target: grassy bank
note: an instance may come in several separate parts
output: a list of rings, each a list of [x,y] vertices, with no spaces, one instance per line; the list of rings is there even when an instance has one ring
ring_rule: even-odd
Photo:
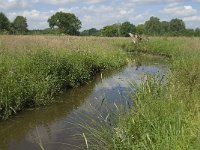
[[[95,38],[85,37],[47,36],[0,36],[0,119],[7,119],[9,116],[27,108],[45,105],[53,101],[53,96],[64,89],[78,86],[82,84],[86,84],[91,78],[92,76],[101,71],[110,69],[119,68],[127,63],[127,56],[118,45],[129,42],[124,38]]]
[[[98,139],[98,143],[95,148],[123,150],[140,149],[176,150],[181,149],[195,150],[200,149],[200,73],[200,38],[183,38],[152,38],[149,42],[134,46],[121,46],[128,51],[140,51],[152,54],[170,56],[170,71],[167,75],[167,83],[163,84],[157,79],[155,77],[151,77],[139,86],[137,92],[132,96],[134,101],[134,107],[128,112],[119,112],[118,117],[114,116],[116,121],[114,125],[105,124],[100,126],[101,130],[88,129],[95,134],[95,138]],[[90,146],[94,146],[94,144],[89,142]]]

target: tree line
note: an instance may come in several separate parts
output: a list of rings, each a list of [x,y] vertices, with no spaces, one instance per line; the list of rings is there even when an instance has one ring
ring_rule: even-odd
[[[119,23],[111,25],[106,26],[99,30],[98,30],[94,28],[87,30],[83,30],[85,31],[81,32],[81,35],[88,36],[104,36],[113,37],[120,36],[124,37],[129,36],[128,33],[139,34],[143,34],[151,36],[200,36],[200,28],[192,29],[187,29],[183,20],[176,18],[169,21],[159,21],[161,20],[157,17],[150,17],[150,19],[144,22],[146,23],[137,25],[135,25],[129,22]]]
[[[176,18],[169,21],[162,21],[157,17],[152,17],[143,24],[135,25],[131,23],[128,21],[121,23],[116,23],[112,25],[108,25],[99,30],[95,28],[93,28],[80,32],[81,26],[81,22],[78,17],[73,14],[74,13],[57,12],[50,17],[47,21],[49,25],[49,28],[41,30],[28,30],[28,26],[26,17],[21,16],[17,16],[12,23],[3,12],[0,12],[0,34],[53,34],[58,35],[65,34],[69,35],[92,36],[96,36],[119,37],[125,37],[129,36],[128,33],[139,34],[143,34],[151,36],[200,36],[200,28],[192,29],[187,29],[183,20]]]

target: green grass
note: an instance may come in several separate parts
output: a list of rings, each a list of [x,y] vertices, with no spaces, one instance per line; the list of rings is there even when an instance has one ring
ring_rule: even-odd
[[[9,116],[27,108],[41,106],[53,102],[53,97],[64,89],[76,87],[86,83],[96,74],[104,70],[119,68],[127,63],[127,55],[117,46],[119,39],[112,39],[106,40],[99,38],[88,38],[85,40],[78,37],[72,37],[30,36],[1,36],[0,50],[1,48],[0,57],[0,119],[7,119]],[[69,45],[65,45],[67,41],[70,41]],[[106,46],[111,49],[102,49]],[[80,49],[82,45],[84,45],[83,49]],[[101,45],[102,39],[104,43]]]
[[[155,77],[149,77],[147,81],[141,84],[138,88],[137,92],[133,95],[134,106],[129,112],[119,112],[119,114],[114,116],[115,120],[113,126],[106,127],[106,125],[102,125],[96,132],[99,136],[94,136],[101,141],[96,144],[90,143],[91,148],[97,146],[96,150],[103,145],[104,149],[128,150],[135,149],[158,150],[195,150],[200,149],[200,73],[200,38],[161,38],[153,38],[148,42],[135,46],[131,45],[122,47],[129,51],[143,52],[158,55],[170,56],[170,62],[169,64],[170,70],[167,76],[167,83],[163,84]],[[95,133],[92,128],[88,131]],[[85,136],[91,137],[90,134]],[[107,125],[107,122],[103,123]]]

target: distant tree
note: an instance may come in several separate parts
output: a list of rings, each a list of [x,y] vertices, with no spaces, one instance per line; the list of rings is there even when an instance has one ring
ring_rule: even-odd
[[[185,29],[184,32],[183,31],[181,35],[188,36],[195,36],[195,30],[193,29]]]
[[[135,33],[136,32],[136,28],[135,25],[134,25],[127,21],[128,22],[125,22],[121,24],[120,33],[121,36],[125,36],[126,37],[130,35],[127,33]]]
[[[196,28],[195,31],[195,36],[200,36],[200,28]]]
[[[120,32],[120,26],[117,24],[112,25],[103,27],[102,31],[101,29],[101,33],[103,36],[114,37],[119,36]]]
[[[140,24],[136,26],[136,33],[139,34],[144,34],[145,32],[145,25],[144,24]]]
[[[160,19],[156,17],[152,17],[147,21],[145,23],[145,29],[147,34],[152,35],[159,35],[161,30]]]
[[[8,32],[10,27],[10,23],[9,20],[4,13],[0,12],[0,32]]]
[[[170,31],[175,35],[179,35],[183,33],[185,29],[186,29],[185,24],[183,20],[179,19],[175,18],[177,19],[172,19],[170,22]]]
[[[89,30],[85,30],[81,32],[80,35],[83,36],[91,36],[89,34]]]
[[[51,16],[48,20],[48,21],[50,28],[58,28],[61,34],[62,33],[63,33],[71,35],[77,35],[79,34],[79,30],[81,27],[81,22],[74,14],[70,13],[61,12],[57,12],[57,13]]]
[[[13,29],[14,27],[14,32],[17,34],[24,34],[28,31],[27,27],[28,27],[26,18],[22,16],[17,16],[13,22],[12,25]]]
[[[162,21],[161,23],[160,21],[161,34],[163,35],[167,35],[169,33],[170,29],[170,23],[166,21]]]
[[[85,30],[81,32],[81,35],[84,36],[96,36],[100,35],[100,31],[94,28],[90,28],[92,29]]]

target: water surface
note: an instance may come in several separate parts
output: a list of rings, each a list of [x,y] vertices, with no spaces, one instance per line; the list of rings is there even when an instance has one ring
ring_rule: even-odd
[[[109,104],[113,105],[113,103],[127,105],[127,103],[130,98],[130,82],[137,84],[141,83],[146,74],[157,74],[162,75],[166,73],[168,69],[165,61],[162,57],[142,56],[133,58],[133,61],[123,68],[114,72],[103,73],[97,76],[88,84],[78,88],[68,90],[56,98],[57,103],[41,108],[39,108],[22,112],[6,121],[0,122],[0,149],[5,150],[35,150],[40,149],[39,144],[42,144],[46,150],[54,150],[56,149],[61,150],[82,149],[83,139],[80,135],[78,139],[77,136],[82,133],[81,129],[77,128],[75,124],[87,120],[87,114],[93,117],[97,117],[97,112],[104,112]]]

